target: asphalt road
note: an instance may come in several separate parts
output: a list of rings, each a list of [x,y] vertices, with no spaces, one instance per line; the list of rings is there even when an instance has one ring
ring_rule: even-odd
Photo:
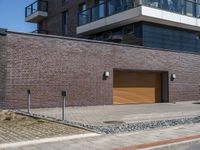
[[[199,141],[188,143],[176,145],[171,146],[167,147],[160,148],[160,150],[200,150],[200,139]]]
[[[200,143],[195,143],[197,144],[185,145],[184,145],[177,147],[171,150],[200,150]]]

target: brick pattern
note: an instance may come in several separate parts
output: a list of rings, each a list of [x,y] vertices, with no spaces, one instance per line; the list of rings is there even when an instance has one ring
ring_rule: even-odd
[[[5,84],[6,78],[5,80],[6,76],[6,46],[7,38],[5,36],[1,36],[0,34],[0,109],[4,107],[5,93]]]
[[[68,19],[68,36],[76,37],[76,28],[78,23],[77,22],[77,17],[79,10],[79,4],[86,2],[87,6],[90,7],[93,5],[93,0],[70,0],[65,3],[62,2],[62,0],[48,0],[48,4],[49,8],[48,11],[49,15],[48,18],[47,18],[41,22],[41,28],[38,30],[48,30],[48,33],[52,35],[63,35],[62,30],[62,13],[66,11],[68,11],[69,16]]]
[[[174,73],[178,76],[173,82],[169,80],[169,102],[181,101],[198,100],[200,99],[199,87],[200,83],[200,56],[195,54],[179,53],[167,51],[162,51],[129,46],[122,46],[114,44],[107,44],[100,42],[87,42],[83,40],[76,41],[78,40],[59,38],[55,38],[40,36],[35,36],[23,34],[11,33],[8,34],[7,61],[7,66],[6,95],[7,107],[27,107],[27,89],[30,89],[32,94],[32,107],[46,107],[61,106],[61,90],[67,90],[67,105],[70,106],[97,105],[107,105],[112,104],[113,76],[113,69],[149,70],[150,71],[155,70],[168,71],[169,74]],[[102,79],[104,71],[109,71],[111,74],[107,81]]]

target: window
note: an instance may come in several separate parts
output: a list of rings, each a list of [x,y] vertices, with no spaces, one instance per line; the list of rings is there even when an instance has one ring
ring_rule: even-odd
[[[122,28],[116,28],[118,29],[113,29],[112,32],[112,42],[121,43],[123,36],[123,32]]]
[[[122,0],[117,1],[115,0],[111,0],[109,1],[108,2],[108,15],[112,15],[121,11],[123,2]]]
[[[79,16],[79,25],[82,25],[88,23],[90,20],[90,11],[88,10],[87,9],[86,3],[83,3],[79,5],[79,13],[80,11]]]
[[[186,15],[191,16],[195,17],[194,16],[196,15],[195,9],[196,10],[195,6],[196,6],[195,0],[189,0],[191,1],[186,1]]]
[[[123,30],[123,34],[125,35],[129,34],[133,34],[134,30],[134,25],[128,25],[124,27]]]
[[[83,3],[79,5],[79,11],[81,12],[86,10],[87,9],[86,4],[87,3]]]
[[[67,35],[68,33],[68,13],[66,10],[64,13],[63,11],[62,18],[63,25],[62,29],[63,35]]]
[[[196,33],[196,39],[199,40],[200,40],[200,33]]]
[[[67,0],[62,0],[62,3],[64,4],[69,1]]]
[[[95,0],[95,7],[92,8],[92,21],[98,20],[99,19],[105,17],[105,7],[104,0]]]
[[[103,39],[103,37],[101,33],[100,34],[96,34],[94,37],[94,40],[102,41]]]
[[[95,0],[95,4],[102,4],[104,1],[105,0]]]
[[[110,31],[106,31],[108,32],[104,32],[103,35],[103,40],[107,41],[111,40],[112,36],[112,32]]]
[[[200,18],[200,0],[197,0],[196,13],[196,17]]]
[[[142,36],[141,38],[142,31],[139,30],[138,32],[138,27],[136,27],[140,25],[131,24],[131,25],[124,26],[123,29],[123,34],[122,43],[126,44],[137,45],[142,45]],[[139,28],[140,30],[141,26],[141,24]]]

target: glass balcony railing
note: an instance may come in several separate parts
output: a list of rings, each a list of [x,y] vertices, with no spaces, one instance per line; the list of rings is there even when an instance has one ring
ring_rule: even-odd
[[[42,11],[47,12],[48,10],[48,2],[46,1],[37,1],[33,3],[25,8],[25,17],[31,16],[33,14],[38,11]]]
[[[91,22],[92,22],[91,19],[92,15],[91,14],[91,9],[89,9],[84,11],[83,11],[79,13],[78,17],[79,25],[83,25],[88,23]]]
[[[200,0],[108,0],[104,2],[97,5],[94,5],[93,7],[78,13],[78,24],[79,26],[84,25],[89,23],[118,13],[132,8],[137,7],[142,5],[150,7],[164,10],[189,16],[194,17],[200,18]]]
[[[193,17],[200,17],[200,4],[195,1],[197,0],[145,0],[141,1],[144,2],[141,4],[147,6],[164,10],[185,15]]]
[[[105,3],[102,3],[98,5],[93,7],[91,10],[92,12],[91,11],[92,15],[92,19],[91,17],[92,21],[95,21],[105,17],[105,10],[104,12],[105,8]]]

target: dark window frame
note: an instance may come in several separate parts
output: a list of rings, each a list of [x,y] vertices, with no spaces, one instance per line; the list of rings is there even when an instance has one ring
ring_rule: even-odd
[[[69,28],[68,22],[69,14],[67,9],[66,11],[62,12],[62,33],[63,35],[67,35],[68,33],[68,26]],[[67,17],[66,18],[66,16],[67,16]]]

